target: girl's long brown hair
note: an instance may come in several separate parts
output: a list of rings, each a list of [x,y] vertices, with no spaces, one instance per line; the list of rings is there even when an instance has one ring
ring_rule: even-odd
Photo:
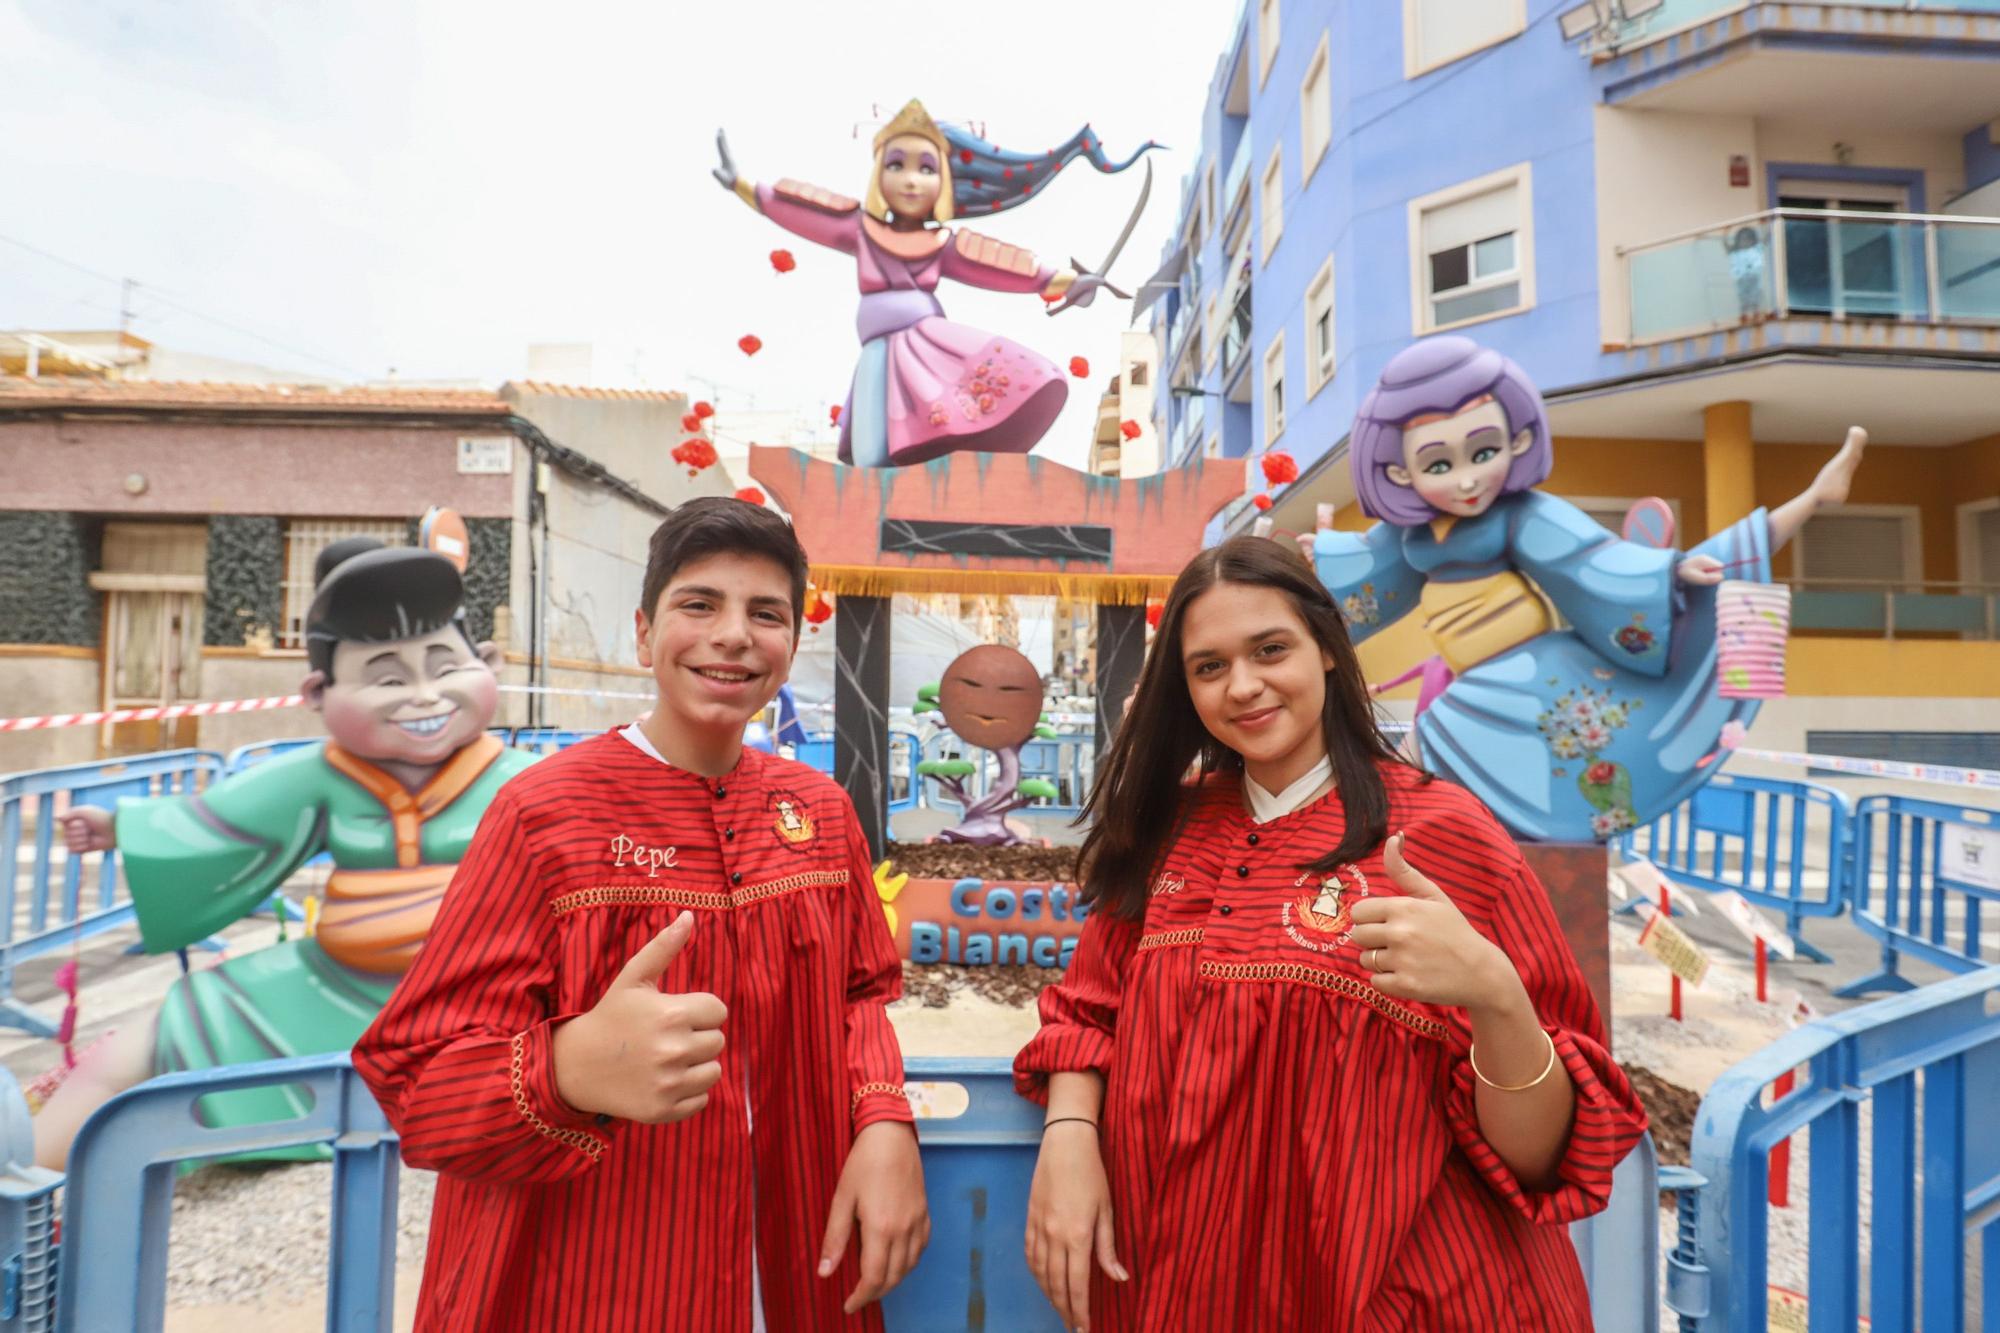
[[[1338,846],[1300,869],[1324,874],[1378,846],[1388,834],[1388,797],[1378,764],[1404,762],[1382,731],[1353,646],[1333,598],[1297,554],[1264,537],[1233,538],[1196,556],[1179,575],[1167,598],[1155,638],[1141,674],[1137,695],[1097,768],[1095,782],[1079,822],[1092,824],[1077,857],[1075,876],[1082,898],[1094,908],[1130,918],[1144,914],[1149,886],[1164,855],[1184,827],[1192,804],[1185,776],[1198,760],[1201,775],[1242,768],[1242,758],[1208,733],[1194,708],[1183,668],[1183,624],[1192,600],[1220,584],[1273,588],[1285,594],[1315,641],[1334,661],[1326,675],[1322,729],[1346,826]]]

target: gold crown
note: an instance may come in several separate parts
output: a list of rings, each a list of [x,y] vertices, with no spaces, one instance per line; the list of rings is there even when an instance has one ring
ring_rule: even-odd
[[[943,135],[918,99],[912,98],[875,137],[873,145],[878,150],[895,137],[906,134],[922,136],[943,148],[945,141]]]

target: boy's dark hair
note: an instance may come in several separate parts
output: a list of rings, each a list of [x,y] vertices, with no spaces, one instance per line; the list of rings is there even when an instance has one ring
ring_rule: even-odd
[[[651,538],[640,607],[649,618],[656,614],[659,599],[677,570],[690,563],[720,554],[769,559],[781,567],[790,578],[794,636],[800,632],[808,574],[807,557],[790,524],[774,511],[733,497],[713,496],[694,499],[677,507],[656,529]]]

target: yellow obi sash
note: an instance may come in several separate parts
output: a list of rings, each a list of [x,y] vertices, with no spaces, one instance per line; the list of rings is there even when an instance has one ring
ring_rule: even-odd
[[[452,864],[373,870],[334,870],[328,881],[315,936],[316,943],[335,961],[357,970],[377,975],[400,976],[408,971],[434,920],[445,890],[458,866]]]
[[[1458,674],[1549,631],[1556,625],[1553,610],[1533,583],[1516,571],[1508,570],[1481,578],[1455,582],[1432,580],[1424,584],[1419,598],[1426,628],[1445,663]]]

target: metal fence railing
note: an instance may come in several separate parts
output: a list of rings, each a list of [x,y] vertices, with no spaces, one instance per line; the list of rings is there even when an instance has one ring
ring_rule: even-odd
[[[1884,990],[1908,990],[1914,984],[1899,974],[1899,960],[1905,954],[1950,972],[1965,973],[1985,967],[2000,954],[1981,940],[1986,904],[2000,904],[2000,811],[1887,794],[1864,797],[1854,806],[1854,870],[1850,898],[1855,924],[1881,943],[1881,970],[1841,987],[1839,995],[1854,996]]]

